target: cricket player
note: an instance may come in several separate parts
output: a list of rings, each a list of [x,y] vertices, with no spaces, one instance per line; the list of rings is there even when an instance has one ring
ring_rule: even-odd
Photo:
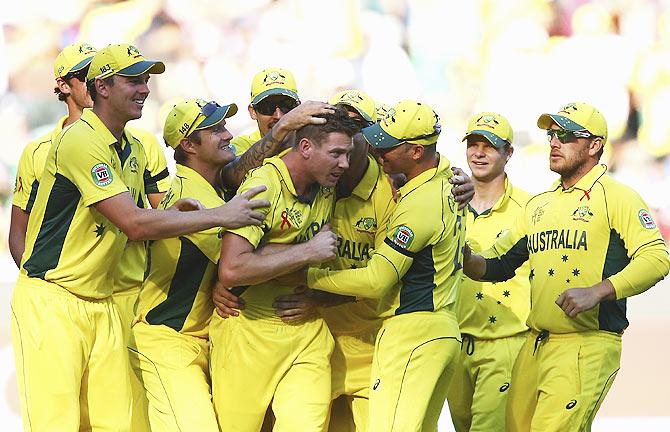
[[[607,173],[607,167],[598,163],[608,136],[606,118],[594,107],[583,102],[568,103],[555,114],[541,114],[536,125],[546,131],[551,149],[549,167],[561,177],[550,190],[532,197],[514,227],[481,256],[465,252],[465,273],[473,280],[502,281],[511,278],[518,267],[527,260],[530,264],[531,308],[527,323],[531,329],[514,365],[507,404],[506,427],[508,431],[573,431],[590,430],[592,422],[620,367],[621,336],[628,324],[626,317],[626,298],[644,292],[666,276],[670,268],[665,244],[645,202],[635,191],[611,178]]]
[[[111,298],[116,270],[127,241],[154,239],[199,231],[216,226],[236,227],[251,223],[260,223],[261,214],[252,209],[269,203],[248,200],[259,188],[217,208],[190,212],[162,211],[140,208],[137,203],[144,193],[145,154],[139,141],[124,129],[126,122],[141,116],[143,105],[149,93],[147,82],[151,73],[162,73],[166,67],[160,62],[146,60],[135,47],[125,44],[109,45],[95,54],[87,71],[87,86],[94,102],[93,109],[84,109],[81,118],[60,133],[51,146],[30,217],[20,273],[11,303],[11,329],[16,361],[21,408],[25,430],[71,431],[76,430],[130,430],[130,389],[125,338],[118,311]]]
[[[274,431],[322,431],[326,425],[331,396],[330,356],[333,348],[333,339],[322,317],[314,316],[302,322],[287,324],[275,315],[274,301],[276,296],[295,292],[296,285],[287,285],[271,280],[310,264],[317,264],[335,257],[336,237],[326,226],[332,215],[335,195],[334,187],[348,165],[348,156],[353,147],[352,137],[358,129],[343,109],[339,108],[332,114],[323,115],[326,124],[305,126],[297,131],[294,147],[274,158],[268,158],[261,167],[250,172],[239,191],[244,191],[259,184],[267,185],[267,190],[262,196],[272,203],[266,214],[263,226],[256,229],[228,230],[223,236],[219,269],[219,282],[225,287],[235,287],[236,294],[241,294],[246,306],[235,319],[224,320],[215,314],[209,327],[212,346],[212,389],[215,408],[221,431],[258,431],[267,408],[271,403],[276,419]],[[263,245],[269,246],[293,244],[292,248],[282,247],[280,252],[263,255]],[[319,249],[311,246],[318,237]]]
[[[526,324],[530,303],[529,265],[525,264],[516,270],[516,275],[508,281],[501,283],[478,282],[465,278],[458,293],[457,314],[463,341],[448,395],[449,408],[456,431],[505,431],[505,411],[513,364],[524,340],[528,329]],[[529,194],[512,184],[505,170],[506,165],[513,153],[513,130],[506,118],[496,112],[482,112],[473,116],[469,122],[467,131],[463,140],[467,142],[466,156],[475,186],[475,196],[468,206],[466,239],[471,248],[478,251],[486,250],[522,216]]]
[[[460,335],[454,310],[457,290],[462,276],[461,263],[465,228],[464,211],[459,211],[451,193],[449,161],[436,152],[436,144],[441,128],[438,115],[427,105],[409,99],[396,104],[382,121],[363,130],[363,135],[377,152],[387,173],[404,173],[409,181],[398,190],[398,202],[389,219],[383,241],[375,250],[364,268],[341,270],[310,268],[306,276],[309,287],[344,295],[378,299],[383,323],[376,339],[371,378],[369,424],[369,431],[408,431],[435,430],[453,370],[453,363],[460,347]]]
[[[250,116],[257,123],[258,129],[248,135],[241,135],[234,138],[231,142],[231,147],[236,155],[240,156],[245,152],[255,143],[262,139],[284,115],[300,104],[295,78],[291,72],[285,69],[276,67],[270,67],[259,72],[252,78],[251,93],[251,101],[247,108]]]

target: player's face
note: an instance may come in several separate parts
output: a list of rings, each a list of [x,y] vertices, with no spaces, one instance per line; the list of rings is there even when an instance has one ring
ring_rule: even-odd
[[[110,88],[110,95],[109,100],[113,109],[117,114],[119,118],[126,121],[140,118],[142,114],[143,105],[150,92],[148,87],[149,73],[145,73],[139,76],[129,77],[114,75],[114,84]]]
[[[558,173],[564,178],[569,178],[578,173],[587,162],[589,158],[589,146],[590,140],[587,138],[578,138],[574,137],[568,140],[564,143],[560,141],[555,133],[550,139],[550,167],[551,171]],[[561,130],[555,123],[551,127],[552,130]]]
[[[265,136],[270,130],[283,116],[285,114],[297,106],[297,101],[296,101],[290,97],[282,95],[273,95],[263,99],[258,103],[248,107],[251,118],[257,121],[258,126],[261,136]]]
[[[309,156],[310,165],[313,178],[322,186],[329,187],[334,187],[344,172],[349,166],[349,155],[353,148],[352,138],[343,133],[337,132],[333,132],[328,134],[320,145],[315,145]]]
[[[211,127],[199,131],[200,141],[200,145],[196,145],[196,157],[204,163],[211,166],[220,167],[234,160],[235,156],[229,146],[233,135],[227,129],[225,119],[219,123]]]
[[[375,149],[374,151],[383,167],[383,170],[388,174],[404,174],[406,171],[407,161],[412,158],[409,153],[411,149],[411,145],[406,143],[401,143],[400,145],[386,149]]]
[[[496,148],[493,144],[484,138],[476,135],[467,138],[467,149],[466,151],[467,161],[473,177],[478,181],[487,182],[492,180],[503,174],[507,160],[511,154],[511,147]]]

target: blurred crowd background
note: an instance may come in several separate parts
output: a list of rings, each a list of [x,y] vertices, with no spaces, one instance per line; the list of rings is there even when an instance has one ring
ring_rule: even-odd
[[[666,0],[240,0],[157,0],[111,1],[76,0],[3,2],[0,17],[0,206],[0,262],[10,263],[6,242],[16,166],[24,145],[51,128],[67,108],[54,94],[53,61],[60,50],[69,43],[84,40],[99,48],[113,42],[134,43],[147,58],[165,61],[167,71],[152,78],[143,117],[135,124],[160,135],[164,116],[178,97],[199,97],[240,105],[241,111],[227,123],[234,134],[247,133],[255,127],[243,108],[248,105],[251,76],[267,66],[280,66],[295,72],[301,100],[326,100],[337,91],[354,87],[365,91],[380,102],[392,104],[403,98],[414,98],[431,104],[442,118],[443,131],[438,148],[459,166],[467,168],[462,138],[469,116],[478,111],[499,111],[512,122],[516,150],[507,170],[515,183],[534,193],[546,189],[556,177],[548,169],[548,147],[545,134],[534,125],[540,112],[554,112],[565,103],[576,100],[592,103],[606,115],[611,133],[604,159],[616,177],[637,189],[649,204],[666,239],[670,240],[670,3]],[[16,273],[6,274],[13,265],[2,265],[3,280],[12,283]]]

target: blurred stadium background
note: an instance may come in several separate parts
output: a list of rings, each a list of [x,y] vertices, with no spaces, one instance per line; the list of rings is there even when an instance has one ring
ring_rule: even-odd
[[[49,130],[66,109],[53,93],[53,59],[66,44],[84,40],[99,48],[114,42],[135,43],[146,57],[165,61],[167,72],[151,79],[151,94],[136,125],[160,134],[163,118],[177,97],[197,97],[247,106],[251,76],[267,66],[281,66],[295,72],[302,100],[325,100],[340,89],[361,88],[377,100],[390,104],[409,96],[429,103],[441,114],[443,130],[438,146],[457,166],[466,167],[464,145],[460,142],[469,116],[478,110],[501,111],[512,122],[516,151],[507,169],[512,180],[533,193],[545,189],[556,178],[548,169],[548,148],[543,132],[535,127],[536,116],[575,99],[595,104],[608,119],[611,134],[605,157],[613,176],[635,187],[649,203],[666,240],[670,240],[670,3],[666,0],[336,0],[139,0],[135,1],[47,0],[0,1],[0,51],[0,236],[6,240],[16,166],[24,144]],[[597,431],[670,431],[670,418],[667,332],[670,328],[668,281],[629,302],[630,326],[624,337],[622,369],[593,427]],[[9,335],[9,300],[17,272],[4,241],[0,244],[0,421],[2,431],[20,431],[13,359]],[[243,109],[227,123],[234,134],[245,133],[256,127]],[[449,411],[445,408],[440,430],[450,430]]]

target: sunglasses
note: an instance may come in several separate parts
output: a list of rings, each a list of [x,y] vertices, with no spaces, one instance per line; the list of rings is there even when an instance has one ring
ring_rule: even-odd
[[[578,138],[593,138],[598,137],[585,130],[575,131],[570,131],[562,129],[549,129],[546,131],[548,140],[550,143],[554,136],[562,143],[576,142]]]
[[[210,116],[215,113],[215,112],[220,106],[216,101],[210,101],[201,107],[201,111],[196,117],[191,124],[187,130],[184,136],[187,137],[189,136],[193,127],[202,114],[206,118]]]
[[[372,125],[372,122],[366,121],[365,119],[353,117],[351,119],[356,125],[359,130],[361,130]]]
[[[67,81],[71,79],[76,79],[81,82],[85,82],[88,68],[85,68],[74,72],[70,72],[63,76],[63,80]]]
[[[280,100],[274,100],[267,98],[253,105],[254,110],[262,115],[266,115],[268,116],[273,115],[277,108],[284,114],[288,113],[290,111],[295,108],[299,105],[298,101],[290,98],[284,98]]]
[[[440,134],[440,130],[436,129],[435,131],[429,134],[422,135],[414,137],[409,138],[405,138],[404,137],[403,142],[415,141],[431,137],[436,136]]]

